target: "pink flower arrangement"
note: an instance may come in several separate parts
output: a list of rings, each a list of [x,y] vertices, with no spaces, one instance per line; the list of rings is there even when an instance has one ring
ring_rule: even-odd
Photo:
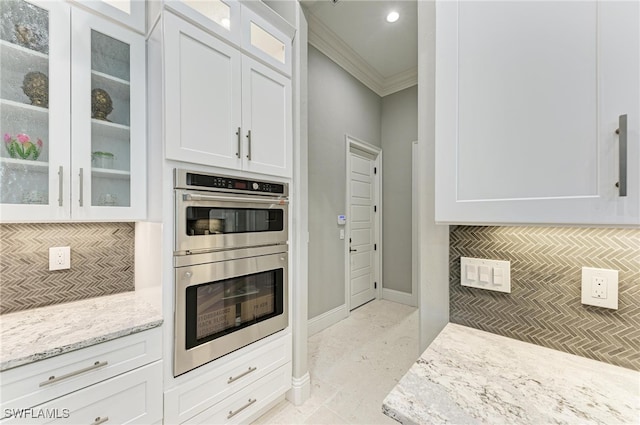
[[[12,158],[32,159],[37,160],[42,150],[43,146],[42,139],[38,138],[34,145],[31,139],[27,134],[21,133],[17,134],[14,139],[9,133],[5,133],[4,136],[5,147]]]

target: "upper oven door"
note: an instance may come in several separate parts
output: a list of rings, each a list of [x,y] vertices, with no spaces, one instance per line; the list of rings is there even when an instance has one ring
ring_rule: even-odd
[[[176,217],[175,254],[195,253],[216,250],[287,243],[288,238],[288,200],[273,197],[257,196],[248,196],[176,189]]]

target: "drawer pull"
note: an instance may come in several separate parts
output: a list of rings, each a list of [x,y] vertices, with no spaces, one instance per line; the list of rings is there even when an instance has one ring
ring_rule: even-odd
[[[98,417],[97,417],[91,425],[99,425],[104,423],[108,421],[110,419],[107,417],[102,417],[104,418]]]
[[[235,411],[229,411],[229,413],[227,417],[227,419],[229,419],[236,415],[247,408],[253,404],[258,400],[256,399],[249,399],[247,404],[246,404],[240,408]]]
[[[235,377],[229,377],[228,381],[228,385],[229,384],[251,373],[257,370],[257,367],[249,367],[248,370],[240,374]]]
[[[65,379],[70,378],[83,373],[102,367],[107,365],[109,363],[106,361],[103,362],[97,361],[94,364],[85,368],[56,377],[57,376],[52,376],[46,381],[40,383],[39,386],[41,387],[58,382]]]

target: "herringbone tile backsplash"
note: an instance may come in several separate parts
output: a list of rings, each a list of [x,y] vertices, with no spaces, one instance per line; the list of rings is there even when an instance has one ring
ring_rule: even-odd
[[[134,223],[62,223],[60,224],[0,224],[0,314],[8,313],[38,307],[134,290]],[[48,271],[48,248],[57,246],[71,246],[71,270]]]
[[[457,226],[450,229],[450,321],[509,337],[640,371],[640,229],[544,227],[485,227]],[[460,286],[460,256],[511,261],[512,293],[508,294]],[[619,307],[617,311],[581,304],[581,270],[583,266],[619,270]]]

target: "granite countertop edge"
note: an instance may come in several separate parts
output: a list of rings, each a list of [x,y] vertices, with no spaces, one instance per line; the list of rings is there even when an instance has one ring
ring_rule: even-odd
[[[0,372],[88,347],[161,326],[163,322],[162,313],[145,299],[134,292],[127,292],[118,294],[54,305],[2,315],[0,315]]]

